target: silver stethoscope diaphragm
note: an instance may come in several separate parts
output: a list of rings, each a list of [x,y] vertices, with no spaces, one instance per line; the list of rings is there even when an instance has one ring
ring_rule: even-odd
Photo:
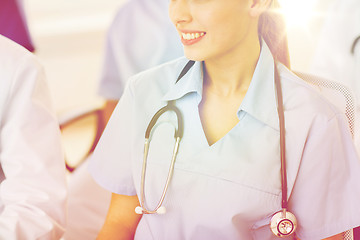
[[[290,212],[289,212],[285,209],[282,210],[273,215],[270,222],[270,227],[273,234],[280,238],[287,237],[294,233],[296,229],[297,225],[297,221],[295,215]]]

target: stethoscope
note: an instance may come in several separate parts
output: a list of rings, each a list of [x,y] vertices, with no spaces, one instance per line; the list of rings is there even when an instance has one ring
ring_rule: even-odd
[[[359,36],[355,38],[351,46],[350,52],[353,56],[355,53],[355,49],[357,45],[360,40],[360,36]]]
[[[166,208],[162,205],[173,174],[175,162],[180,143],[183,133],[183,119],[180,110],[175,105],[174,101],[169,101],[166,106],[157,111],[151,120],[146,130],[145,135],[144,153],[141,177],[140,200],[140,205],[134,209],[137,214],[166,214]],[[174,135],[175,141],[170,167],[162,194],[157,205],[153,210],[149,210],[146,206],[145,201],[145,195],[144,191],[148,152],[150,143],[150,134],[152,129],[161,115],[168,111],[171,111],[175,113],[177,117],[177,121],[178,125]],[[287,237],[295,232],[297,225],[296,217],[291,212],[287,211],[288,206],[287,195],[287,176],[285,154],[285,124],[282,93],[279,73],[275,64],[274,71],[277,100],[280,131],[280,138],[281,170],[282,206],[282,210],[273,215],[270,222],[270,227],[273,233],[278,237]],[[177,79],[176,83],[188,72],[195,62],[190,60],[183,69]]]

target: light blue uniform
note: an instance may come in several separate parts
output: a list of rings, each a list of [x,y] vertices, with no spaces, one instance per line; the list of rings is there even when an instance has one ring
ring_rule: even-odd
[[[175,85],[175,81],[188,59],[182,58],[141,73],[131,79],[107,127],[90,163],[90,171],[99,184],[115,193],[129,195],[139,195],[145,131],[150,120],[155,113],[170,100],[175,100],[184,117],[184,132],[175,166],[174,174],[163,205],[168,209],[166,215],[144,215],[139,223],[135,239],[262,239],[277,239],[270,231],[269,224],[271,216],[281,209],[281,195],[279,129],[274,83],[274,66],[272,56],[267,46],[263,44],[261,54],[248,91],[237,113],[240,122],[221,139],[210,147],[203,132],[199,114],[198,105],[202,98],[202,68],[200,62],[196,62],[192,69]],[[360,198],[360,166],[344,116],[308,85],[279,64],[278,68],[281,76],[285,106],[289,208],[297,217],[299,224],[297,234],[303,240],[324,238],[344,231],[360,224],[360,209],[355,206]],[[174,140],[174,130],[172,125],[176,125],[176,118],[171,112],[161,117],[152,134],[145,187],[146,200],[150,209],[155,207],[161,195],[170,163]]]

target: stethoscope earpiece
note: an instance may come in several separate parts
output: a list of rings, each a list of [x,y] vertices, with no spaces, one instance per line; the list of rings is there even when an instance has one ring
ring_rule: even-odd
[[[276,213],[271,219],[270,226],[273,233],[275,235],[280,238],[289,236],[295,232],[297,226],[297,222],[296,218],[293,213],[286,211],[284,208],[283,210]]]
[[[143,208],[139,206],[138,205],[135,209],[135,213],[140,215],[143,214]]]
[[[166,208],[163,206],[159,207],[156,211],[156,213],[161,215],[166,213]]]

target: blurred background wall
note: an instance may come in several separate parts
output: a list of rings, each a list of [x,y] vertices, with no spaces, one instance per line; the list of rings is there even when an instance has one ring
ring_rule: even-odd
[[[106,31],[116,11],[126,0],[53,0],[49,1],[37,0],[23,0],[31,34],[36,48],[35,54],[38,56],[45,67],[48,79],[53,96],[56,109],[59,115],[74,109],[100,104],[101,100],[96,93],[97,81],[101,67],[105,36]]]

